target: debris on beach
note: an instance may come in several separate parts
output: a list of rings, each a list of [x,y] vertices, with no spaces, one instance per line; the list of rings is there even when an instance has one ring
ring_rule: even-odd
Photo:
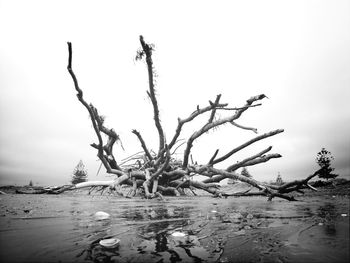
[[[103,239],[99,241],[99,244],[104,247],[109,248],[115,248],[119,246],[120,240],[115,238],[111,238],[107,239]]]
[[[242,214],[238,212],[233,212],[235,213],[231,213],[229,216],[229,217],[233,223],[240,223],[242,221],[243,217],[243,215]]]
[[[108,213],[101,211],[99,211],[95,213],[94,216],[95,220],[105,220],[110,218],[110,215]]]
[[[182,232],[176,231],[177,232],[173,232],[171,235],[174,237],[185,237],[186,235],[186,234]]]
[[[248,214],[246,218],[249,219],[253,219],[255,217],[251,214]]]

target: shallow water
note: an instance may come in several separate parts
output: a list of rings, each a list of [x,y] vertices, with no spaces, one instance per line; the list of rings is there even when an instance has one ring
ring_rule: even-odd
[[[209,197],[168,198],[164,201],[135,199],[125,199],[103,196],[65,195],[58,196],[48,195],[6,195],[1,197],[0,226],[0,262],[7,262],[223,262],[349,262],[349,199],[345,197],[327,197],[309,198],[305,201],[291,202],[280,200],[266,201],[266,198],[244,198],[216,199]],[[113,249],[106,249],[99,244],[99,240],[112,237],[120,239],[120,246]],[[110,214],[109,220],[97,221],[93,216],[99,210]],[[174,237],[173,232],[185,233],[185,237]]]

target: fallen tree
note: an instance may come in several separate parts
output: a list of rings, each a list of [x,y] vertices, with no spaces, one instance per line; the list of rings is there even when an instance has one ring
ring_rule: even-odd
[[[172,195],[179,196],[189,189],[193,194],[195,189],[200,189],[216,196],[267,196],[270,201],[274,196],[291,201],[296,199],[289,194],[295,191],[299,191],[303,188],[309,188],[316,190],[307,182],[321,172],[320,170],[302,180],[292,182],[277,186],[263,183],[234,172],[243,167],[251,166],[266,162],[273,159],[282,157],[277,153],[270,153],[272,146],[229,166],[224,169],[216,167],[222,162],[227,160],[233,155],[243,149],[259,141],[283,132],[282,128],[258,135],[219,157],[219,148],[214,152],[206,164],[198,164],[193,162],[191,152],[194,142],[209,131],[226,124],[231,124],[235,127],[257,133],[257,129],[236,123],[243,113],[251,108],[261,106],[260,101],[267,97],[263,94],[250,97],[242,107],[231,107],[226,103],[221,102],[221,94],[217,95],[214,101],[209,101],[208,105],[204,107],[197,106],[186,118],[178,118],[178,123],[173,136],[170,140],[165,136],[160,119],[157,97],[155,93],[153,60],[152,59],[153,46],[145,42],[144,38],[140,36],[141,47],[137,53],[136,60],[145,60],[147,66],[149,87],[147,93],[151,101],[153,109],[154,124],[158,133],[159,143],[157,151],[152,151],[147,145],[139,130],[131,130],[141,144],[142,152],[131,156],[120,165],[113,154],[113,147],[120,138],[114,129],[105,127],[104,118],[93,104],[86,102],[72,67],[72,44],[68,42],[69,55],[67,68],[73,80],[78,99],[88,112],[97,138],[97,143],[91,143],[92,147],[97,150],[97,155],[108,173],[114,175],[116,179],[109,181],[93,181],[64,186],[48,190],[47,193],[60,193],[67,190],[77,189],[87,187],[100,190],[108,190],[117,193],[122,185],[130,185],[132,189],[127,196],[134,196],[138,193],[148,198],[161,197],[165,195]],[[255,192],[248,191],[230,194],[221,191],[218,183],[227,178],[241,181],[251,185]],[[179,137],[184,126],[202,114],[208,114],[208,120],[189,137],[185,143],[180,143]],[[181,161],[173,156],[181,145],[185,148]],[[217,111],[224,111],[229,113],[227,117],[222,118],[217,115]],[[200,181],[196,180],[197,175],[206,176],[204,180]]]

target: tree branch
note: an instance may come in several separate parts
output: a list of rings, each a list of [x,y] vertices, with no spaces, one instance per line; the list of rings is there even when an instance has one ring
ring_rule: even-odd
[[[212,104],[213,103],[210,103],[212,106],[213,107],[210,117],[208,121],[208,123],[211,123],[213,120],[215,116],[216,110],[216,108],[219,103],[221,96],[221,94],[217,95],[216,99],[213,105]]]
[[[219,151],[219,149],[217,149],[211,158],[208,163],[210,165],[212,165],[214,160],[216,157]]]
[[[114,169],[121,170],[121,169],[118,165],[113,154],[113,146],[116,141],[120,140],[120,138],[117,134],[113,129],[109,129],[104,126],[104,117],[100,116],[97,109],[90,102],[90,107],[92,110],[94,114],[95,119],[97,123],[99,130],[108,136],[108,140],[106,144],[103,147],[104,151],[105,151],[107,156],[107,160],[112,168]]]
[[[104,157],[103,152],[103,142],[99,127],[98,128],[97,119],[98,119],[93,109],[83,98],[83,92],[80,88],[76,77],[73,71],[72,66],[72,45],[69,41],[68,44],[68,49],[69,53],[68,64],[67,68],[73,80],[75,88],[78,93],[77,94],[78,99],[88,111],[90,116],[90,117],[93,127],[98,139],[98,145],[94,144],[93,145],[98,151],[98,156],[104,165],[107,170],[108,173],[112,173],[117,175],[120,176],[123,174],[120,170],[111,168],[111,167],[106,158]]]
[[[256,128],[248,127],[243,126],[236,123],[232,121],[231,124],[239,128],[247,130],[251,130],[255,133],[258,133]]]
[[[146,155],[150,162],[153,159],[152,156],[149,151],[146,145],[144,140],[143,139],[141,135],[138,131],[134,129],[133,131],[132,129],[132,133],[134,133],[138,138],[144,151]]]
[[[77,92],[77,97],[78,99],[84,106],[88,111],[92,122],[93,127],[98,138],[98,149],[99,153],[103,154],[103,148],[102,150],[103,141],[96,122],[93,110],[91,108],[87,102],[83,99],[83,92],[80,88],[78,84],[78,81],[73,71],[72,66],[72,46],[71,42],[67,42],[69,54],[68,63],[67,69],[73,80],[75,88]]]
[[[275,135],[284,131],[283,129],[280,129],[265,133],[252,139],[241,145],[235,148],[228,153],[221,157],[213,161],[213,164],[216,164],[225,160],[231,156],[235,153],[254,143],[258,141]]]
[[[230,166],[225,170],[229,171],[233,171],[236,170],[241,167],[246,166],[247,166],[246,164],[251,161],[259,157],[268,152],[272,149],[272,146],[271,146],[252,156],[247,158],[242,161]]]
[[[294,191],[295,191],[298,189],[306,187],[309,188],[308,186],[308,182],[313,178],[319,174],[321,172],[322,168],[318,170],[311,175],[310,175],[306,178],[301,180],[297,180],[287,183],[275,188],[280,193],[288,193]],[[311,190],[315,190],[315,187],[314,189]]]
[[[211,105],[203,108],[199,108],[198,106],[197,110],[192,113],[191,114],[190,116],[184,119],[182,119],[178,118],[178,125],[176,129],[175,134],[173,138],[169,144],[169,149],[171,149],[176,142],[181,132],[182,126],[186,123],[191,121],[197,117],[198,116],[204,113],[214,109],[214,108],[219,109],[220,109],[227,106],[229,104],[219,104],[215,105],[213,104]],[[219,96],[218,94],[217,97]]]
[[[155,125],[158,131],[159,137],[159,150],[158,155],[161,151],[164,147],[165,141],[164,133],[160,122],[158,104],[155,93],[154,83],[153,76],[154,78],[153,69],[152,52],[153,48],[148,44],[144,41],[142,34],[140,37],[140,41],[144,54],[145,52],[148,72],[149,84],[149,92],[147,92],[151,100],[153,107],[154,113],[154,117]]]
[[[150,179],[151,181],[154,180],[163,173],[168,166],[170,161],[170,156],[171,158],[169,149],[166,144],[165,147],[167,150],[166,151],[166,156],[165,161],[162,166],[157,172],[152,175]]]
[[[193,145],[194,140],[196,139],[206,132],[213,128],[224,124],[228,122],[231,122],[237,119],[241,116],[243,112],[247,110],[251,104],[258,100],[260,100],[266,97],[263,93],[260,95],[254,96],[247,100],[245,107],[240,108],[242,109],[237,110],[235,114],[226,118],[220,119],[216,121],[209,123],[205,124],[201,129],[193,133],[191,137],[188,140],[186,149],[184,153],[183,168],[187,167],[188,163],[188,159],[190,154],[191,149]]]
[[[268,154],[270,155],[263,156],[259,158],[245,162],[244,165],[245,166],[251,166],[261,163],[269,161],[269,160],[274,158],[278,158],[283,157],[279,154]]]

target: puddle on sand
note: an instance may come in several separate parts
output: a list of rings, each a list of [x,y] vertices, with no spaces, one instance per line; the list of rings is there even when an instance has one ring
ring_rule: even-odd
[[[194,262],[214,262],[221,255],[211,253],[201,245],[199,238],[194,233],[192,227],[194,216],[194,211],[193,207],[174,207],[170,204],[168,208],[163,206],[141,207],[134,209],[132,208],[122,213],[126,220],[129,230],[114,237],[121,239],[120,247],[113,249],[108,249],[103,247],[99,244],[100,238],[93,241],[88,248],[82,251],[78,256],[80,259],[89,260],[95,262]],[[177,236],[172,234],[180,230],[183,235]],[[108,238],[113,236],[105,237],[102,238]]]
[[[192,198],[169,198],[165,201],[131,199],[117,199],[102,197],[80,196],[44,196],[24,196],[3,197],[1,206],[10,211],[0,218],[0,262],[7,262],[137,262],[234,262],[239,261],[294,262],[307,261],[322,262],[322,257],[327,258],[327,262],[338,262],[349,259],[349,255],[343,252],[349,249],[349,226],[348,217],[341,217],[342,212],[348,214],[349,200],[344,200],[340,203],[333,203],[326,199],[309,199],[304,202],[288,202],[279,200],[267,202],[265,198],[249,198],[215,199],[206,197]],[[121,240],[119,248],[108,249],[101,246],[98,241],[108,238],[117,238]],[[109,220],[96,221],[93,216],[96,211],[106,211],[110,216]],[[178,237],[171,235],[176,231],[186,234]],[[330,254],[336,258],[326,257]]]
[[[290,261],[317,262],[349,262],[349,218],[342,218],[340,209],[333,203],[327,202],[317,208],[316,213],[315,222],[308,226],[299,228],[291,235],[290,235],[285,243],[290,248],[289,253],[289,257]]]
[[[147,232],[139,239],[134,239],[133,242],[124,241],[119,248],[113,249],[107,249],[100,246],[97,239],[86,253],[85,259],[86,259],[96,262],[181,262],[214,262],[219,257],[219,253],[216,257],[204,248],[202,246],[197,236],[186,233],[186,235],[182,237],[174,237],[170,234],[174,231],[172,230],[157,233],[153,232]],[[145,230],[140,229],[142,233]],[[169,228],[168,224],[165,229]]]

